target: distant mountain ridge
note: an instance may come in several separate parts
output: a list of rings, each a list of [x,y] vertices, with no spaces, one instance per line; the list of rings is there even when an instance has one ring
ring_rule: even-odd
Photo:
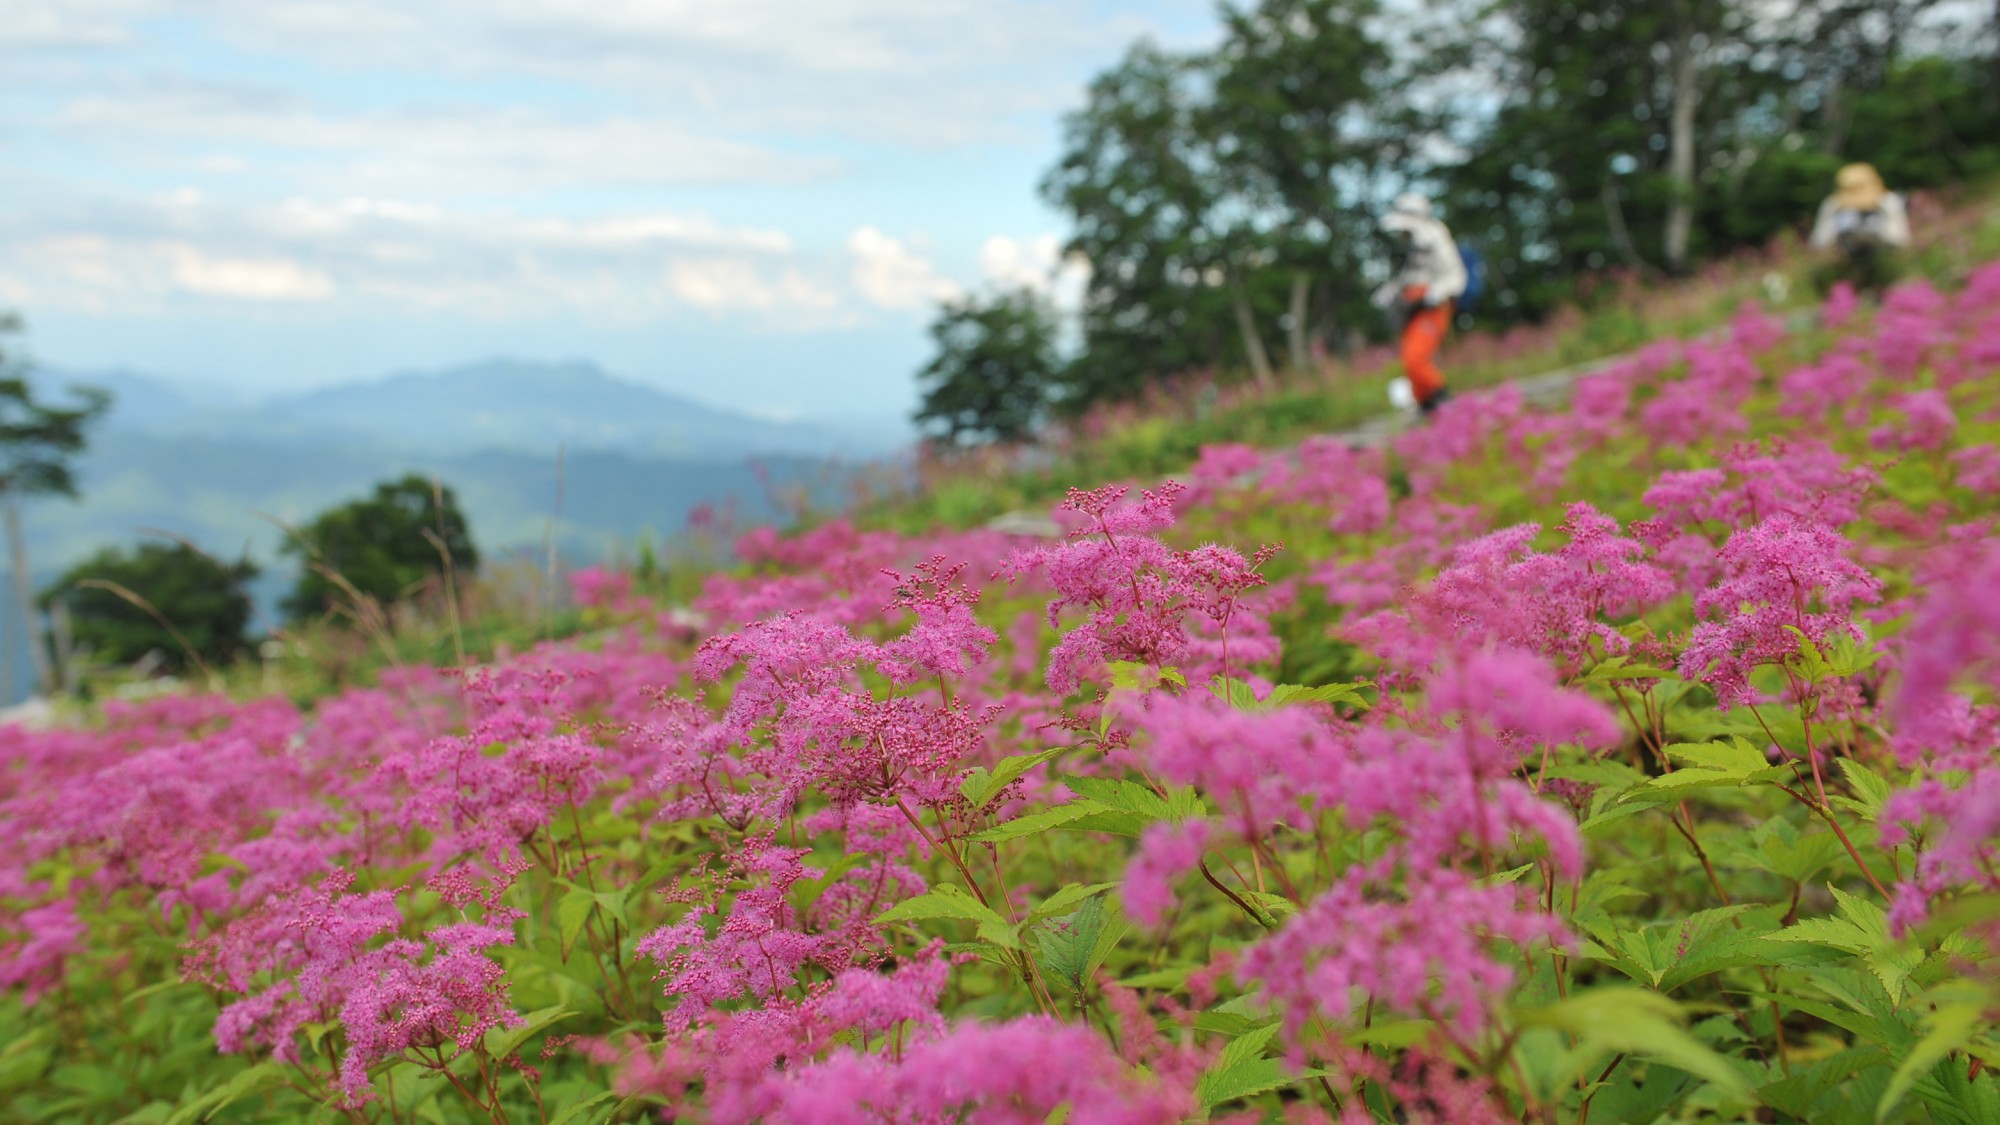
[[[497,360],[247,401],[204,386],[122,370],[91,372],[42,369],[34,376],[41,392],[62,399],[65,385],[98,385],[115,395],[112,410],[78,464],[79,499],[34,501],[26,520],[38,580],[103,546],[133,543],[150,528],[188,537],[221,556],[245,551],[265,566],[290,569],[275,553],[283,534],[273,522],[296,523],[408,471],[436,476],[457,491],[479,546],[495,555],[551,540],[569,561],[581,563],[620,551],[642,536],[671,537],[683,530],[689,512],[706,504],[752,524],[785,517],[786,495],[808,494],[822,504],[838,502],[858,466],[893,450],[894,438],[763,419],[714,407],[607,373],[594,363]]]
[[[103,373],[51,372],[51,381],[103,385],[118,397],[108,424],[113,430],[296,447],[365,445],[436,456],[502,451],[549,455],[558,448],[701,460],[777,455],[858,459],[886,454],[896,443],[891,435],[859,433],[801,423],[774,421],[716,407],[614,375],[585,360],[554,363],[500,359],[435,371],[397,373],[380,379],[273,396],[254,403],[233,403],[190,391],[186,385],[125,371]]]

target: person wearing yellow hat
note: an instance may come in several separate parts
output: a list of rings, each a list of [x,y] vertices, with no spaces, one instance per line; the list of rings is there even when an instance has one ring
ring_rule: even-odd
[[[1815,272],[1815,280],[1823,291],[1842,279],[1850,282],[1857,290],[1879,296],[1900,273],[1899,252],[1911,242],[1907,208],[1901,196],[1888,190],[1876,168],[1864,162],[1843,166],[1836,175],[1836,191],[1821,204],[1809,242],[1813,248],[1836,253]]]

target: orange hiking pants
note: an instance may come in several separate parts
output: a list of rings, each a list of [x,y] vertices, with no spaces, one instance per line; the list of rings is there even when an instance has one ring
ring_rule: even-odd
[[[1434,358],[1452,321],[1454,305],[1448,301],[1436,306],[1422,307],[1413,310],[1405,325],[1400,342],[1400,358],[1415,397],[1420,404],[1428,403],[1446,388],[1444,377]]]

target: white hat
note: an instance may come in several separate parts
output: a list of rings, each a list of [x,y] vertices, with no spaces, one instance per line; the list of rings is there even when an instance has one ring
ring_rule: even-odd
[[[1392,201],[1389,211],[1383,218],[1381,225],[1387,230],[1409,230],[1420,221],[1432,219],[1433,207],[1429,198],[1419,193],[1408,192],[1399,195]]]
[[[1429,198],[1419,193],[1407,192],[1397,196],[1391,203],[1391,212],[1409,215],[1422,218],[1429,218],[1433,216],[1433,205]]]

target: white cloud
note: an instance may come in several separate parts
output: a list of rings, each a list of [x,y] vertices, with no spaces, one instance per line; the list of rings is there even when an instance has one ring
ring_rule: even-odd
[[[808,279],[794,267],[785,267],[774,272],[761,269],[758,263],[743,256],[678,260],[667,268],[667,287],[685,303],[710,311],[770,311],[788,308],[812,311],[829,311],[839,304],[838,294]]]
[[[228,204],[191,192],[178,192],[150,201],[80,205],[62,216],[0,217],[0,271],[18,304],[94,309],[115,305],[154,316],[171,311],[176,301],[206,299],[311,302],[353,311],[439,310],[490,318],[572,312],[601,321],[649,320],[680,310],[784,316],[827,313],[843,303],[838,276],[816,277],[784,231],[726,226],[699,214],[636,212],[578,219],[443,207],[382,198],[292,199],[261,208]]]
[[[109,93],[91,93],[70,99],[51,122],[68,138],[115,147],[122,157],[215,172],[310,180],[314,190],[361,194],[522,195],[580,184],[597,187],[806,182],[839,172],[840,163],[827,157],[787,152],[659,115],[567,115],[505,104],[365,109],[334,107],[277,89],[174,80],[141,82]]]
[[[1014,113],[1047,113],[1073,99],[1079,59],[1100,60],[1144,33],[1162,31],[1181,21],[1212,24],[1206,0],[800,0],[506,0],[218,0],[208,7],[217,26],[238,43],[260,51],[306,54],[340,63],[478,76],[535,77],[584,84],[734,128],[810,131],[905,144],[953,144],[1012,133]]]
[[[126,0],[0,0],[0,50],[28,48],[104,48],[129,42],[132,37],[131,22],[147,5]]]
[[[187,244],[174,244],[164,248],[172,263],[172,277],[177,284],[190,292],[203,295],[266,301],[318,301],[333,296],[333,281],[323,273],[288,258],[214,258]]]
[[[873,226],[864,226],[854,231],[846,244],[852,259],[851,280],[865,301],[882,308],[898,310],[923,308],[933,303],[955,297],[961,292],[957,284],[939,274],[931,262]]]
[[[983,279],[991,286],[1001,288],[1028,288],[1046,296],[1062,311],[1072,311],[1080,308],[1091,271],[1088,261],[1079,255],[1063,255],[1061,241],[1053,233],[1043,233],[1026,239],[994,234],[980,248],[979,263]]]

